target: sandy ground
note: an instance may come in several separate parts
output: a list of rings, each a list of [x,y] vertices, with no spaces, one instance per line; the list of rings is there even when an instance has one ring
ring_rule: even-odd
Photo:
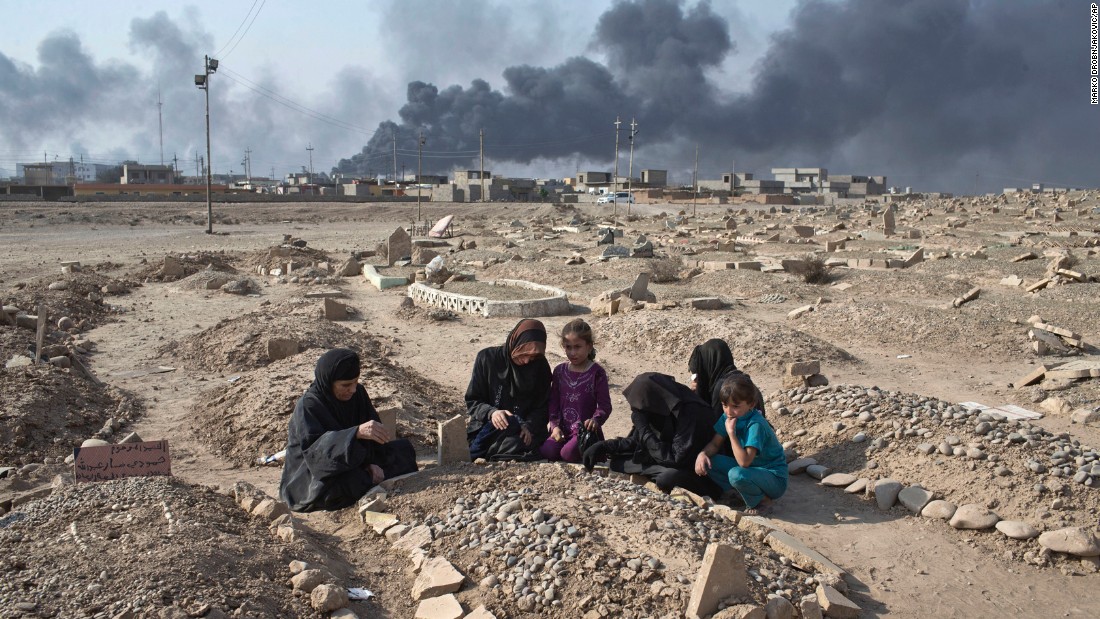
[[[1021,326],[1033,312],[1098,342],[1099,283],[1069,285],[1038,299],[995,284],[1017,266],[1007,259],[1030,249],[1041,255],[1043,247],[996,246],[996,231],[1024,228],[1020,220],[986,215],[966,229],[946,229],[930,221],[912,222],[929,238],[866,245],[866,252],[901,243],[938,251],[987,249],[989,260],[958,258],[927,262],[902,271],[835,270],[837,280],[855,284],[846,292],[805,284],[791,275],[725,271],[650,287],[662,301],[716,293],[731,302],[729,309],[711,314],[676,308],[603,317],[589,315],[586,302],[603,290],[626,287],[642,268],[628,260],[593,265],[597,252],[592,234],[565,234],[558,240],[519,243],[511,250],[494,231],[537,216],[565,221],[574,213],[546,205],[429,205],[425,209],[426,220],[457,212],[458,241],[473,238],[488,258],[519,254],[525,259],[488,266],[477,278],[518,277],[566,288],[575,306],[574,314],[543,319],[552,334],[575,315],[589,319],[595,328],[599,360],[610,374],[615,411],[606,429],[609,436],[625,434],[630,425],[621,390],[639,371],[661,371],[686,380],[689,347],[722,332],[759,333],[761,341],[734,348],[735,357],[768,395],[781,387],[782,363],[823,351],[823,372],[831,381],[933,396],[953,402],[1015,403],[1035,410],[1047,396],[1060,395],[1077,407],[1098,405],[1094,383],[1056,393],[1008,387],[1036,363]],[[797,476],[773,516],[781,526],[810,544],[851,573],[853,597],[868,617],[1091,616],[1098,575],[993,558],[986,538],[1000,534],[956,531],[940,523],[877,510],[872,503],[819,485]],[[203,209],[168,205],[110,205],[76,206],[3,204],[0,213],[0,294],[14,294],[20,284],[59,277],[59,261],[76,260],[106,276],[134,281],[144,262],[157,265],[165,255],[223,251],[237,259],[278,245],[286,233],[302,238],[340,263],[350,252],[374,249],[397,226],[410,224],[408,207],[356,205],[219,206],[240,223],[215,225],[216,235],[204,235]],[[201,370],[174,363],[164,347],[266,305],[299,300],[306,291],[332,287],[288,284],[237,267],[260,285],[260,295],[240,296],[187,288],[176,282],[147,282],[125,294],[104,299],[119,310],[79,336],[96,344],[90,365],[99,378],[145,402],[144,415],[130,427],[146,439],[167,438],[173,447],[173,473],[184,480],[218,487],[246,480],[275,496],[279,470],[225,459],[196,438],[193,420],[201,392],[222,386],[241,369]],[[469,377],[470,365],[478,349],[499,344],[515,320],[468,316],[439,322],[400,310],[404,288],[380,292],[357,277],[343,279],[338,286],[356,314],[342,325],[384,344],[386,360],[452,391],[444,405],[421,416],[425,423],[452,416]],[[626,224],[628,240],[644,231],[658,244],[658,256],[681,248],[687,237],[658,238],[664,223],[651,216],[677,207],[637,206],[643,220]],[[338,518],[310,515],[306,523],[346,544],[362,544],[362,533]],[[1038,424],[1055,432],[1071,431],[1083,444],[1100,445],[1097,428],[1071,427],[1066,417],[1048,415]],[[308,350],[288,372],[288,381],[305,389],[318,350]],[[756,257],[799,256],[821,246],[753,245]],[[824,295],[832,301],[796,325],[786,318],[788,311]],[[980,300],[958,312],[942,308],[972,284],[984,287]],[[1100,272],[1095,250],[1076,249],[1077,269],[1091,275]],[[170,364],[176,371],[126,378],[125,371]],[[719,221],[727,206],[700,206],[698,220]],[[783,343],[792,328],[813,340],[809,349]],[[788,298],[781,304],[758,303],[759,296],[776,292]],[[575,250],[590,260],[588,265],[562,266]],[[851,220],[842,235],[867,227],[865,216]],[[1075,222],[1085,232],[1100,227],[1094,218]],[[789,223],[791,217],[766,221],[758,214],[756,226]],[[556,345],[548,347],[551,365],[564,360]],[[608,279],[587,280],[588,272],[603,273]],[[697,233],[695,239],[714,238],[717,231]],[[853,360],[829,362],[844,352]]]

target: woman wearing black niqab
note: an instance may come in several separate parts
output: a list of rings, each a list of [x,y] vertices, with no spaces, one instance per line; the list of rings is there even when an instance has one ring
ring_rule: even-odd
[[[711,339],[694,348],[689,359],[689,370],[694,378],[694,389],[696,394],[705,401],[709,402],[719,416],[723,413],[719,393],[723,382],[729,377],[743,374],[735,365],[731,349],[723,339]],[[757,388],[757,400],[755,408],[765,413],[763,394]]]
[[[523,319],[511,330],[503,346],[485,348],[477,354],[465,398],[468,412],[467,434],[472,459],[483,458],[500,460],[537,458],[538,448],[547,438],[548,408],[551,379],[551,371],[545,356],[547,336],[543,323],[533,319]]]
[[[678,486],[698,494],[719,498],[722,493],[721,488],[709,479],[694,473],[694,462],[698,454],[711,440],[715,433],[713,427],[719,416],[688,387],[675,381],[671,376],[657,373],[643,373],[622,391],[631,409],[632,430],[627,437],[603,441],[588,449],[583,456],[585,467],[591,470],[595,463],[609,457],[611,470],[626,473],[639,473],[650,477],[662,491],[667,492]]]
[[[392,440],[380,419],[363,385],[359,384],[360,360],[354,350],[334,349],[323,354],[317,362],[314,381],[297,403],[289,424],[289,436],[279,495],[295,511],[335,510],[351,506],[372,487],[381,481],[417,470],[415,451],[410,442],[404,439]]]

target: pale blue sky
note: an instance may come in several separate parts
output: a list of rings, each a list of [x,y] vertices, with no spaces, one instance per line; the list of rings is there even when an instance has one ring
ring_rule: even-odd
[[[159,157],[154,81],[160,81],[164,99],[166,157],[188,158],[206,147],[196,136],[196,119],[201,122],[201,92],[194,88],[186,66],[171,72],[157,65],[149,50],[131,44],[132,22],[162,13],[183,32],[200,58],[189,71],[201,72],[201,54],[218,52],[225,71],[213,78],[216,171],[236,167],[244,148],[253,147],[254,169],[281,174],[303,164],[306,144],[313,143],[315,167],[323,169],[356,152],[366,141],[367,131],[355,133],[267,101],[279,122],[294,124],[282,140],[270,136],[278,127],[268,126],[262,135],[234,135],[230,146],[218,124],[260,96],[242,86],[241,78],[260,84],[297,104],[368,131],[397,114],[408,82],[419,79],[443,88],[481,78],[498,88],[502,69],[515,65],[553,66],[574,55],[594,57],[589,48],[595,22],[612,3],[606,0],[499,0],[327,1],[249,0],[170,2],[143,0],[112,0],[94,3],[69,0],[4,0],[0,52],[23,70],[40,70],[39,47],[46,38],[61,33],[75,33],[84,54],[98,67],[121,65],[134,69],[146,88],[129,100],[141,124],[119,128],[96,117],[79,124],[57,122],[57,128],[22,131],[16,127],[0,128],[0,176],[14,173],[14,163],[48,151],[49,157],[85,154],[98,162],[127,157],[148,161]],[[794,0],[745,0],[712,3],[713,11],[727,18],[738,50],[727,58],[717,81],[732,92],[745,88],[747,71],[764,50],[768,35],[783,26]],[[106,80],[97,89],[132,88]],[[162,83],[169,75],[185,84]],[[345,102],[351,95],[358,99],[353,107]]]

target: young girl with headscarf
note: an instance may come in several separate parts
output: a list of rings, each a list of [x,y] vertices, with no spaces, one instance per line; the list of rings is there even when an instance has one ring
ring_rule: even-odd
[[[467,433],[472,459],[483,458],[501,460],[538,458],[537,449],[547,438],[548,408],[551,374],[545,355],[547,336],[543,323],[533,319],[523,319],[511,330],[503,346],[486,348],[477,354],[465,398],[468,412]]]
[[[363,385],[359,384],[360,360],[356,352],[348,349],[334,349],[323,354],[317,362],[314,381],[297,403],[289,423],[289,436],[279,495],[293,511],[335,510],[351,506],[372,487],[384,480],[417,470],[415,451],[410,442],[404,439],[392,440],[380,419]]]

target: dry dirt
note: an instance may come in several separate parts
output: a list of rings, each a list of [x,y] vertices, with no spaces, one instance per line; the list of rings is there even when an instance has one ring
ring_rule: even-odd
[[[54,366],[0,368],[0,467],[17,467],[0,484],[0,499],[18,497],[0,530],[0,611],[5,616],[114,616],[129,606],[139,615],[315,616],[313,609],[286,585],[291,559],[324,564],[344,585],[369,587],[378,597],[350,606],[360,616],[407,617],[413,614],[407,558],[358,522],[354,510],[301,517],[302,541],[283,543],[214,488],[227,489],[240,479],[276,495],[279,469],[254,464],[280,448],[289,411],[311,379],[313,361],[327,346],[354,347],[364,355],[364,382],[379,408],[398,407],[400,434],[412,438],[426,463],[432,457],[436,422],[463,412],[462,396],[477,349],[499,344],[515,319],[489,319],[403,306],[403,288],[378,291],[358,277],[277,278],[257,274],[286,262],[333,262],[377,246],[395,227],[411,223],[408,205],[216,205],[215,235],[204,235],[205,209],[194,205],[6,203],[0,210],[0,301],[32,313],[42,301],[49,320],[47,343],[83,361],[106,385]],[[921,455],[916,437],[904,436],[877,450],[850,440],[862,428],[874,439],[894,431],[889,413],[860,427],[821,400],[795,405],[781,387],[785,363],[816,358],[833,385],[880,391],[901,399],[1019,405],[1033,410],[1054,395],[1076,408],[1100,405],[1100,378],[1016,389],[1008,386],[1040,362],[1026,336],[1032,314],[1100,343],[1100,282],[1064,284],[1030,294],[998,283],[1012,273],[1030,284],[1044,276],[1051,249],[1068,248],[1080,273],[1100,275],[1094,196],[1075,206],[1035,197],[1043,218],[1023,218],[1025,204],[986,198],[906,203],[898,208],[898,228],[922,230],[921,239],[861,240],[858,231],[879,226],[858,204],[848,220],[826,212],[737,214],[740,235],[781,233],[784,242],[744,245],[741,253],[715,252],[729,206],[705,206],[674,231],[665,222],[682,207],[637,205],[623,223],[625,244],[644,234],[655,244],[656,257],[599,262],[594,232],[551,232],[576,216],[596,224],[611,214],[591,207],[539,205],[425,205],[429,219],[456,213],[456,237],[445,251],[449,268],[485,279],[519,279],[564,288],[575,306],[572,315],[543,318],[552,333],[577,315],[594,325],[600,361],[610,374],[614,407],[607,434],[626,433],[630,422],[620,390],[640,371],[662,371],[685,380],[690,347],[714,336],[728,340],[737,361],[788,414],[768,413],[784,440],[798,439],[795,448],[838,471],[923,485],[954,501],[979,503],[1044,530],[1073,525],[1097,528],[1100,490],[1026,471],[1031,454],[1017,444],[987,446],[1013,474],[997,477],[987,462]],[[813,589],[807,578],[753,538],[685,504],[621,481],[592,477],[567,467],[535,464],[437,467],[400,484],[386,501],[403,522],[440,527],[431,551],[448,557],[468,578],[458,597],[468,611],[482,603],[501,616],[679,616],[706,539],[722,539],[743,546],[758,580],[750,597],[759,604],[780,580],[794,600]],[[1008,540],[996,532],[967,532],[891,509],[796,476],[772,519],[848,571],[852,597],[868,617],[1087,616],[1099,576],[1080,562],[1056,555],[1040,565],[1024,559],[1038,544]],[[444,528],[456,507],[495,492],[573,523],[583,556],[563,571],[557,605],[524,611],[505,587],[478,587],[484,575],[507,575],[498,555],[482,556]],[[85,437],[115,438],[130,431],[170,442],[174,478],[81,485],[65,484],[62,458]],[[901,270],[832,268],[828,285],[809,285],[788,272],[690,271],[697,259],[771,263],[824,250],[824,241],[845,238],[848,248],[826,258],[898,257],[917,245],[941,257]],[[654,273],[657,306],[607,317],[590,315],[588,301],[608,290],[623,290],[643,271]],[[1033,425],[1092,448],[1100,447],[1100,431],[1049,413]],[[0,362],[33,351],[33,331],[0,324]],[[336,288],[354,311],[347,322],[324,321],[321,299],[305,299],[305,293]],[[245,296],[205,288],[211,271],[249,278],[257,285]],[[294,338],[303,351],[276,362],[266,356],[268,338]],[[157,275],[166,254],[185,264],[184,276],[167,282]],[[686,299],[717,295],[729,304],[723,311],[692,310]],[[789,223],[817,225],[816,243],[796,242]],[[625,562],[652,558],[660,567],[626,574]],[[950,302],[976,285],[980,298],[955,309]],[[287,234],[308,241],[305,251],[282,246]],[[962,428],[934,428],[934,443],[954,431],[973,441]],[[61,275],[64,260],[80,260],[83,272]],[[817,309],[794,321],[787,312],[809,303]],[[58,487],[45,500],[22,502],[53,483]],[[63,333],[56,322],[67,315],[77,325]],[[47,290],[58,280],[69,280],[68,290]],[[113,281],[119,293],[94,293]],[[1038,260],[1010,262],[1030,250]],[[1066,222],[1050,223],[1056,205]],[[586,264],[565,265],[576,252]],[[551,344],[551,364],[564,360]]]

